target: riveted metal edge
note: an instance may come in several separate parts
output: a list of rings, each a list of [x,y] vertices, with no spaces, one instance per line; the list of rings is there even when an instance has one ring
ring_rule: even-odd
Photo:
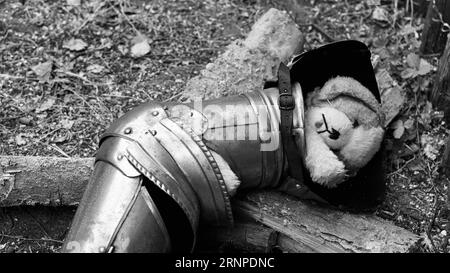
[[[191,223],[196,223],[195,219],[196,220],[192,214],[186,207],[179,199],[176,195],[175,195],[159,180],[147,169],[142,165],[129,153],[128,152],[126,156],[130,163],[134,166],[145,176],[154,183],[162,190],[177,202],[177,203],[183,210],[187,215]]]
[[[188,133],[201,149],[205,155],[208,161],[212,168],[217,180],[218,180],[220,188],[222,189],[222,194],[224,198],[226,208],[227,217],[230,224],[233,224],[234,221],[231,207],[230,196],[226,187],[225,181],[216,161],[211,153],[209,149],[200,137],[194,133],[194,131],[189,127],[185,125],[178,119],[172,120],[181,128],[187,133]]]

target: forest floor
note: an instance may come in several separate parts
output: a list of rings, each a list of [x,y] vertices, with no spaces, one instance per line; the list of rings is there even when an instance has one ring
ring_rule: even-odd
[[[358,39],[370,46],[380,89],[398,88],[405,94],[406,102],[401,112],[387,130],[386,141],[389,189],[386,200],[376,213],[421,236],[424,250],[431,252],[449,252],[449,235],[446,229],[449,217],[446,194],[448,181],[441,173],[440,162],[449,128],[444,122],[442,113],[434,110],[427,98],[432,86],[439,56],[419,56],[420,36],[423,26],[422,14],[411,13],[411,6],[394,5],[394,1],[361,0],[283,1],[192,0],[116,1],[77,0],[57,1],[23,1],[0,0],[0,155],[30,155],[73,157],[92,157],[96,151],[100,135],[112,121],[135,106],[147,100],[177,101],[186,82],[223,51],[230,41],[245,37],[255,20],[271,7],[288,10],[306,36],[306,50],[334,41],[346,39]],[[42,221],[41,214],[37,208],[2,209],[0,213],[0,252],[56,252],[66,231],[66,226]],[[63,210],[62,214],[68,219],[73,215],[73,210]],[[19,220],[27,215],[31,215],[31,223]],[[56,211],[52,210],[48,214],[55,218]]]

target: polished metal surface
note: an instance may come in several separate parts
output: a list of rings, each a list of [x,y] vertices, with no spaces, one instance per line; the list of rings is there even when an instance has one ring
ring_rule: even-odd
[[[229,196],[223,176],[211,151],[215,151],[225,159],[242,182],[241,188],[276,187],[286,166],[279,130],[278,89],[272,88],[257,92],[215,100],[183,104],[164,104],[152,102],[141,105],[114,122],[101,138],[100,148],[97,154],[94,172],[62,250],[66,252],[168,252],[175,242],[170,237],[170,229],[161,214],[167,213],[162,204],[158,204],[144,185],[144,179],[152,183],[179,206],[188,221],[192,234],[188,234],[193,248],[198,227],[200,222],[216,225],[228,225],[233,223]],[[302,124],[303,111],[294,122],[295,132],[302,136]],[[302,111],[301,90],[297,89],[294,93],[298,111]]]
[[[95,165],[94,172],[72,223],[71,228],[62,248],[62,252],[126,252],[131,249],[144,252],[165,252],[170,250],[170,239],[157,209],[142,186],[142,177],[128,177],[113,166],[103,161],[98,161]],[[130,224],[131,217],[135,220]]]
[[[285,168],[285,160],[279,132],[280,115],[278,103],[278,89],[270,88],[258,92],[248,93],[241,95],[222,98],[188,104],[189,108],[184,104],[173,104],[169,106],[167,112],[170,117],[191,117],[190,124],[197,128],[196,133],[201,135],[208,147],[222,156],[241,180],[241,188],[263,188],[276,186]],[[298,84],[293,87],[293,94],[296,106],[295,110],[293,131],[300,143],[304,143],[303,124],[303,118],[304,114],[302,92]],[[178,110],[172,112],[172,108]]]

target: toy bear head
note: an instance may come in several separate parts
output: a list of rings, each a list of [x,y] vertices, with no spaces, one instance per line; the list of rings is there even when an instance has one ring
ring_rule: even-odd
[[[300,83],[304,99],[311,97],[317,87],[322,89],[329,80],[338,76],[351,78],[369,90],[377,104],[381,104],[381,99],[370,58],[370,52],[366,45],[358,41],[349,40],[332,43],[304,53],[293,59],[291,67],[291,80]],[[383,145],[380,143],[380,147],[365,165],[359,168],[356,174],[345,178],[337,187],[327,187],[318,183],[314,182],[308,169],[304,173],[304,182],[310,190],[332,204],[342,206],[354,210],[363,210],[372,209],[384,199],[385,193],[385,174]],[[347,117],[351,121],[355,129],[367,127],[364,123],[369,120],[377,121],[377,114],[363,115],[365,120],[351,118],[353,114],[348,113]],[[343,96],[336,101],[344,103],[346,99]],[[383,125],[380,119],[378,125]],[[322,106],[327,106],[325,102]],[[339,109],[345,110],[345,107]]]

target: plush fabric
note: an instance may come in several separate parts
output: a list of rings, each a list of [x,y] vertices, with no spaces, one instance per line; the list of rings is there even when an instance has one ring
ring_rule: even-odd
[[[309,171],[313,181],[329,188],[336,187],[339,183],[343,182],[348,175],[353,175],[370,161],[379,149],[384,136],[383,121],[380,105],[370,91],[354,79],[346,77],[337,77],[328,81],[321,89],[317,89],[307,97],[307,110],[305,114],[305,133],[306,149],[305,166]]]
[[[235,195],[236,192],[241,182],[240,181],[236,175],[231,169],[231,168],[228,163],[224,160],[222,156],[213,151],[211,151],[212,154],[217,163],[219,168],[221,172],[227,188],[228,192],[231,196]]]

